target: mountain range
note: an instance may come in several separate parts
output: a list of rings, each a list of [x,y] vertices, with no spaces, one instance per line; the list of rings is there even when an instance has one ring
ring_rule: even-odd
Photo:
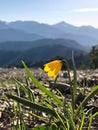
[[[98,39],[98,29],[91,26],[81,26],[79,27],[71,25],[65,22],[60,22],[56,24],[52,25],[41,23],[40,23],[33,21],[21,21],[9,22],[5,22],[1,21],[0,24],[0,42],[5,41],[32,41],[41,39],[46,38],[51,38],[55,39],[56,38],[69,39],[74,40],[83,46],[89,47],[95,44],[97,44],[96,43]]]
[[[68,47],[71,48],[83,51],[84,50],[86,49],[81,45],[76,42],[77,41],[66,39],[54,39],[44,38],[46,39],[42,39],[33,41],[11,41],[1,42],[0,45],[0,50],[13,51],[22,51],[22,52],[32,48],[41,47],[46,46],[50,45],[48,46],[53,45],[63,45],[68,48]]]
[[[26,61],[31,61],[35,62],[47,60],[50,58],[58,56],[63,56],[67,58],[71,57],[72,50],[73,51],[74,51],[76,55],[80,55],[81,53],[85,54],[91,47],[92,46],[97,43],[98,29],[90,26],[83,26],[79,27],[71,25],[65,22],[60,22],[53,25],[46,24],[42,23],[39,23],[35,21],[22,21],[8,22],[0,21],[0,65],[1,67],[6,65],[8,64],[12,64],[20,62],[22,59]]]
[[[16,64],[20,62],[22,60],[27,61],[25,62],[31,61],[35,62],[39,62],[51,59],[52,57],[61,56],[68,58],[71,58],[72,52],[73,50],[75,53],[75,55],[80,55],[82,53],[87,53],[84,50],[83,46],[82,46],[76,42],[72,40],[60,39],[41,39],[43,40],[29,41],[19,41],[21,42],[16,41],[6,42],[0,43],[1,44],[0,47],[0,66],[3,66],[12,64]]]

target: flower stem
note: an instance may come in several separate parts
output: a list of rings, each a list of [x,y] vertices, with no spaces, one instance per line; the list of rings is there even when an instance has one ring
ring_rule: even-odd
[[[70,91],[72,98],[72,103],[73,113],[74,111],[74,99],[73,90],[71,78],[70,74],[70,70],[68,62],[65,60],[62,61],[64,65],[67,69],[69,81],[70,87]]]

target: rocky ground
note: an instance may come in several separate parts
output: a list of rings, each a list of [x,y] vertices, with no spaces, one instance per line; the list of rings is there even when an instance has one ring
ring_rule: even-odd
[[[16,78],[23,83],[25,83],[27,78],[28,78],[24,69],[11,68],[11,69],[0,68],[0,130],[11,130],[11,118],[14,116],[12,110],[11,111],[12,107],[11,104],[7,99],[3,98],[4,94],[8,92],[8,91],[12,92],[16,90],[16,85],[13,79],[14,77]],[[97,85],[98,85],[98,69],[94,70],[77,70],[77,72],[79,91],[83,90],[88,93],[92,88],[92,86]],[[55,86],[66,96],[68,93],[70,96],[69,84],[68,80],[68,76],[66,72],[67,71],[61,71],[57,80],[57,84]],[[46,85],[48,82],[48,86],[49,84],[51,88],[53,84],[53,80],[52,78],[48,78],[46,73],[40,68],[37,69],[30,69],[30,70],[34,75],[41,83]],[[93,107],[93,111],[98,111],[98,94],[96,94],[94,98],[92,98],[89,102],[89,106],[87,107]],[[97,130],[98,128],[98,116],[94,121],[93,123],[92,130]],[[72,80],[73,78],[73,71],[71,71],[70,73],[71,75]],[[37,93],[36,94],[40,92],[37,90],[33,90]],[[80,94],[78,100],[80,101]],[[65,88],[64,86],[66,86],[66,90]],[[35,124],[37,123],[35,120]]]

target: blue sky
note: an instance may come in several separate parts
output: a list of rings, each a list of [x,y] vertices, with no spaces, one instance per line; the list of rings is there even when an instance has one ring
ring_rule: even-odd
[[[11,22],[9,21],[24,20],[22,21],[26,20],[37,21],[41,23],[45,23],[52,24],[57,23],[61,21],[65,21],[66,22],[77,26],[86,25],[91,25],[98,28],[98,0],[0,0],[0,20],[2,21],[6,21]]]

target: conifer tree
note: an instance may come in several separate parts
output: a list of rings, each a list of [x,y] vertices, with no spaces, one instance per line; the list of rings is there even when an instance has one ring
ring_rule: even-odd
[[[91,64],[91,68],[95,69],[98,68],[98,44],[94,46],[92,46],[92,48],[89,54],[90,59],[91,63],[90,66]]]

